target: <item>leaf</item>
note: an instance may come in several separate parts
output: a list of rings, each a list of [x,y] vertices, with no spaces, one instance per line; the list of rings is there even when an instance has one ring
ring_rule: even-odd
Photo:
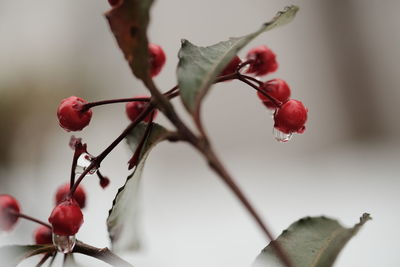
[[[14,267],[18,265],[21,261],[29,257],[46,252],[50,252],[55,250],[54,246],[44,245],[12,245],[8,246],[0,247],[0,261],[2,267]]]
[[[209,88],[213,83],[217,77],[239,51],[252,40],[260,34],[264,32],[272,29],[278,26],[284,25],[292,21],[296,14],[299,8],[292,5],[279,12],[270,22],[264,23],[260,29],[252,33],[242,37],[232,38],[226,41],[220,42],[214,45],[206,47],[198,47],[186,40],[182,40],[182,45],[178,55],[179,61],[177,71],[177,75],[181,98],[185,106],[190,113],[196,117],[199,116],[200,103],[202,99],[206,94]]]
[[[283,249],[291,260],[295,267],[327,267],[332,266],[339,253],[347,243],[371,217],[366,213],[360,218],[360,222],[351,228],[346,228],[342,226],[335,220],[324,217],[308,217],[301,219],[294,223],[277,238],[276,242],[280,243]],[[252,267],[279,267],[283,266],[279,259],[275,254],[274,248],[270,244],[260,253]]]
[[[138,163],[132,174],[128,177],[124,186],[119,189],[115,198],[107,220],[107,225],[109,234],[112,244],[113,251],[135,250],[139,248],[138,217],[138,191],[145,161],[151,149],[165,138],[167,131],[165,128],[157,124],[153,124],[150,132],[143,146],[140,154]],[[135,151],[145,132],[147,124],[141,122],[127,137],[128,144],[134,152]]]
[[[116,39],[118,44],[121,49],[133,72],[136,77],[144,81],[146,84],[151,81],[149,69],[147,29],[150,21],[150,9],[153,3],[153,0],[122,0],[120,3],[105,14],[111,29]]]

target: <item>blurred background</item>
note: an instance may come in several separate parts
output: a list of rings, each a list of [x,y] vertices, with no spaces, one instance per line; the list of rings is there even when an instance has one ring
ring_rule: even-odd
[[[175,72],[181,37],[199,45],[210,45],[233,36],[244,35],[256,29],[286,5],[295,4],[301,6],[297,17],[291,24],[264,34],[242,51],[241,56],[251,47],[265,43],[276,52],[280,66],[278,71],[265,79],[283,78],[291,85],[293,98],[302,100],[309,109],[307,131],[284,144],[276,142],[272,135],[273,120],[252,90],[235,81],[216,85],[204,102],[203,114],[208,131],[221,158],[276,235],[300,217],[324,215],[339,219],[346,227],[355,224],[363,212],[370,212],[373,218],[340,254],[335,266],[345,267],[356,266],[400,266],[398,205],[400,200],[399,161],[400,68],[399,1],[391,0],[304,1],[242,0],[197,1],[157,0],[154,6],[149,34],[152,42],[162,45],[168,57],[164,70],[155,81],[165,92],[176,84]],[[53,207],[53,193],[58,186],[68,181],[72,152],[68,146],[70,134],[60,128],[56,119],[56,109],[61,99],[75,94],[90,101],[131,96],[146,93],[141,83],[134,79],[102,15],[109,8],[106,0],[32,1],[28,0],[4,1],[0,5],[0,193],[12,194],[19,199],[24,212],[46,220]],[[163,143],[154,150],[148,160],[141,189],[141,228],[143,243],[141,251],[121,255],[136,266],[193,267],[249,266],[263,247],[268,243],[253,221],[231,193],[194,150],[184,144]],[[131,154],[125,144],[121,144],[102,164],[102,172],[111,178],[111,184],[105,191],[99,187],[97,177],[87,177],[83,184],[88,194],[85,222],[77,237],[88,243],[100,247],[109,245],[105,223],[112,200],[128,174],[126,164]],[[91,124],[82,132],[74,133],[88,143],[89,151],[97,155],[128,125],[123,103],[95,108]],[[32,232],[36,226],[29,222],[20,222],[14,232],[0,236],[0,245],[32,243]],[[100,262],[80,255],[77,260],[85,266],[104,266]],[[189,123],[189,119],[179,100],[174,100],[178,110]],[[34,266],[40,258],[33,258],[20,266]],[[158,122],[170,126],[166,119],[159,115]]]

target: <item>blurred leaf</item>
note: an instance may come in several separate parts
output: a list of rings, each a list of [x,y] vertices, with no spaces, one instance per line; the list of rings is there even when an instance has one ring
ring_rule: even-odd
[[[47,245],[12,245],[8,246],[0,247],[0,257],[1,267],[14,267],[18,265],[21,261],[29,257],[46,252],[54,251],[54,247]]]
[[[132,174],[128,177],[124,186],[119,189],[115,198],[107,220],[107,225],[109,234],[112,244],[113,251],[136,250],[139,246],[138,219],[138,191],[141,178],[146,158],[153,147],[164,139],[167,132],[165,128],[157,124],[153,124],[150,132],[143,146],[140,154],[138,163]],[[135,151],[145,133],[147,124],[141,123],[128,135],[127,140],[132,151]]]
[[[360,218],[360,222],[351,228],[344,228],[335,220],[324,217],[306,217],[294,223],[277,238],[276,243],[278,241],[291,260],[295,267],[327,267],[332,266],[339,253],[347,243],[371,217],[366,213]],[[279,267],[283,266],[270,243],[260,254],[253,265],[253,267]]]
[[[121,49],[133,72],[136,77],[144,81],[146,85],[151,81],[149,69],[147,29],[150,19],[150,9],[154,0],[122,0],[121,3],[116,6],[109,11],[105,15],[109,23],[111,29],[116,39],[118,44]]]
[[[242,37],[234,38],[216,44],[208,47],[198,47],[186,40],[182,40],[182,46],[179,52],[179,62],[177,70],[177,75],[181,98],[185,106],[189,112],[197,117],[199,116],[200,103],[215,79],[238,52],[253,39],[263,32],[270,30],[278,26],[284,25],[293,20],[299,8],[296,6],[289,6],[275,16],[271,21],[266,23],[257,31]]]

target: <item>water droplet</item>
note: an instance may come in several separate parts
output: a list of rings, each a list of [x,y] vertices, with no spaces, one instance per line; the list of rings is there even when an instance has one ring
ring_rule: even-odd
[[[285,133],[280,131],[274,127],[273,130],[273,134],[275,138],[278,142],[287,142],[291,139],[292,135],[292,133]]]
[[[58,235],[53,233],[53,243],[59,252],[64,253],[64,254],[72,252],[73,249],[76,243],[76,239],[75,235],[71,236],[64,236]]]
[[[78,159],[76,169],[76,174],[80,174],[84,172],[86,168],[90,165],[93,159],[93,158],[90,154],[84,153],[80,155],[80,156]],[[94,174],[97,170],[97,168],[93,168],[89,171],[88,175],[90,175]]]

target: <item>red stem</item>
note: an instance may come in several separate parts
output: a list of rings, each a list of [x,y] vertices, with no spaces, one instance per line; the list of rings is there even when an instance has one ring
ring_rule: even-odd
[[[282,103],[262,90],[257,86],[253,84],[244,77],[241,74],[237,79],[247,84],[253,88],[257,91],[261,93],[262,95],[266,97],[278,108],[280,107]]]
[[[46,223],[42,221],[27,215],[22,213],[18,213],[14,211],[10,211],[10,213],[21,218],[37,223],[49,228],[50,229],[52,229],[51,225]]]
[[[150,103],[139,115],[117,138],[101,153],[96,157],[93,160],[90,164],[83,172],[78,178],[71,189],[69,193],[69,197],[71,197],[84,177],[94,168],[99,168],[101,163],[108,154],[127,136],[133,128],[135,128],[147,115],[153,111],[154,107],[154,105]]]
[[[140,97],[136,97],[132,98],[126,98],[116,99],[97,101],[91,102],[84,104],[82,108],[82,112],[84,112],[93,107],[103,105],[117,103],[132,102],[136,101],[143,102],[150,102],[150,97],[146,97],[138,98]]]

